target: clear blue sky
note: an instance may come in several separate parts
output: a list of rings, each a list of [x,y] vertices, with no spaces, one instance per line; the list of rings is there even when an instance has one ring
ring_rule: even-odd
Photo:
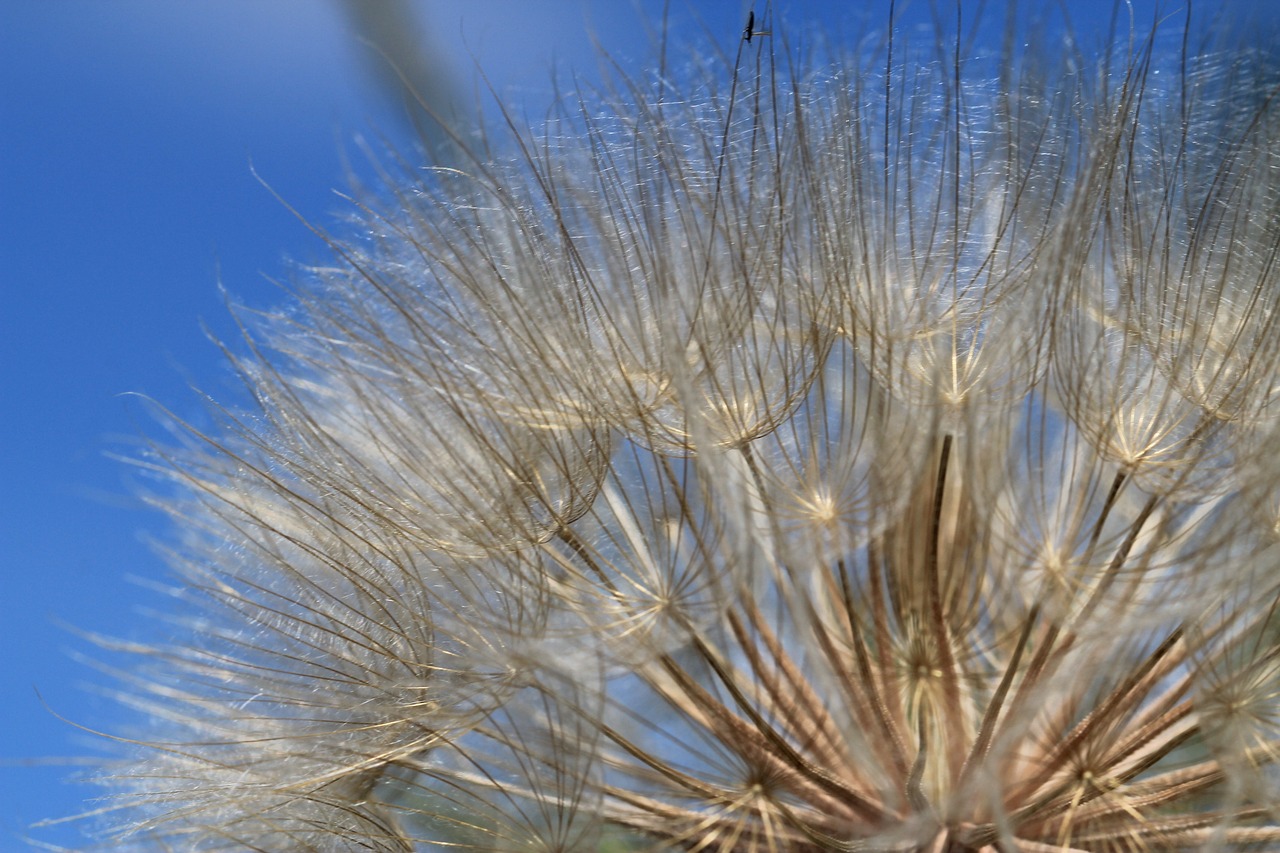
[[[324,260],[324,246],[252,175],[251,168],[302,215],[327,226],[345,205],[331,192],[344,186],[341,152],[362,132],[408,140],[408,129],[392,99],[375,84],[367,49],[354,39],[342,4],[330,0],[0,0],[0,570],[3,574],[0,633],[0,850],[21,849],[27,824],[77,811],[94,789],[60,782],[76,769],[59,761],[99,753],[99,744],[57,715],[87,726],[119,730],[129,717],[87,685],[110,683],[73,655],[93,653],[91,645],[59,624],[142,641],[159,635],[145,613],[163,600],[137,583],[166,578],[166,568],[145,542],[146,534],[164,535],[165,522],[134,498],[130,470],[105,454],[129,451],[139,434],[156,434],[146,407],[128,392],[148,394],[186,416],[200,416],[189,382],[226,397],[232,381],[200,325],[234,338],[217,286],[251,305],[272,306],[282,299],[266,276],[287,277],[289,260]],[[580,0],[453,0],[424,4],[423,28],[469,92],[478,62],[500,91],[534,115],[549,102],[551,63],[591,73],[596,65],[590,34],[626,63],[649,56],[644,21],[654,24],[661,1]],[[706,0],[692,5],[673,2],[677,25],[697,36],[700,18],[730,51],[745,20],[746,0]],[[778,2],[779,14],[797,21],[821,13],[829,41],[853,43],[857,22],[834,22],[826,3]],[[80,837],[68,828],[39,831],[40,839],[73,845]],[[1076,16],[1110,10],[1111,0],[1069,4]],[[844,6],[881,16],[889,0],[869,0]]]
[[[118,730],[128,716],[86,687],[110,682],[72,656],[93,648],[58,623],[140,641],[158,635],[144,611],[164,604],[158,596],[129,579],[163,580],[167,570],[145,542],[146,535],[164,535],[165,522],[133,497],[137,475],[105,454],[131,451],[139,434],[156,433],[146,406],[125,394],[141,392],[197,418],[201,409],[188,383],[226,397],[232,381],[200,326],[234,337],[217,285],[251,305],[272,306],[282,299],[266,276],[287,276],[288,260],[323,260],[325,248],[251,173],[251,169],[310,220],[329,225],[345,205],[332,192],[345,186],[341,154],[361,132],[410,139],[403,113],[375,80],[368,50],[354,38],[343,4],[329,0],[1,0],[0,15],[0,570],[3,574],[0,680],[0,851],[19,849],[28,823],[77,811],[94,788],[59,781],[77,768],[59,762],[100,752],[100,744],[54,714],[87,726]],[[424,28],[470,92],[477,63],[505,95],[537,112],[549,102],[551,62],[589,72],[597,66],[590,34],[624,56],[646,56],[648,41],[632,4],[542,0],[425,3]],[[703,16],[721,15],[731,42],[745,15],[738,0],[698,5]],[[79,835],[69,828],[39,831],[42,840],[73,844]]]

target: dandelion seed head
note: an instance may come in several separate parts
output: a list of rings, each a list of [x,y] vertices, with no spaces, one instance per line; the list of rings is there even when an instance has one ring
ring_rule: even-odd
[[[126,675],[122,696],[156,723],[107,783],[122,791],[120,832],[161,849],[357,850],[1022,851],[1242,850],[1280,843],[1276,774],[1280,745],[1274,412],[1280,122],[1262,63],[1169,46],[1162,32],[1107,44],[1097,62],[1070,41],[1041,34],[983,58],[939,24],[927,45],[905,43],[891,20],[883,43],[838,59],[802,56],[765,17],[736,58],[690,71],[689,81],[619,77],[615,95],[578,94],[542,130],[515,130],[505,159],[489,141],[465,148],[460,166],[401,175],[363,204],[335,264],[307,271],[293,307],[245,325],[248,354],[234,360],[253,403],[146,463],[178,488],[158,500],[187,532],[174,551],[194,641],[150,649],[148,669]]]

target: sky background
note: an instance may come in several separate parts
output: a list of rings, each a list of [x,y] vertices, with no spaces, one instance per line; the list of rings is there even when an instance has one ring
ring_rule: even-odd
[[[118,732],[132,719],[95,686],[111,682],[79,658],[102,656],[68,627],[139,641],[164,636],[147,612],[164,602],[148,587],[168,574],[146,537],[164,538],[167,523],[135,497],[139,476],[109,454],[131,454],[142,435],[159,435],[142,394],[198,420],[201,406],[190,385],[234,400],[233,380],[202,326],[223,339],[236,338],[219,287],[250,306],[271,307],[284,299],[270,278],[288,279],[291,261],[325,261],[325,247],[280,199],[317,225],[331,226],[343,211],[344,152],[358,163],[361,136],[408,145],[413,136],[403,110],[379,79],[377,55],[358,40],[349,7],[338,0],[0,0],[0,591],[0,851],[24,849],[30,823],[79,811],[96,789],[61,781],[77,772],[77,758],[101,754],[101,741],[72,724]],[[662,3],[595,0],[419,0],[416,40],[438,67],[434,74],[470,100],[491,101],[475,78],[479,66],[504,99],[534,118],[551,104],[551,66],[595,79],[595,40],[632,71],[645,70]],[[816,30],[834,44],[852,43],[865,33],[858,14],[882,17],[889,0],[829,5],[816,2],[775,3],[779,21],[821,21]],[[673,30],[696,39],[704,30],[728,51],[735,49],[750,4],[741,0],[706,0],[692,4],[673,2]],[[34,830],[29,835],[56,845],[83,842],[75,826]],[[1078,21],[1107,18],[1111,0],[1071,3]],[[1134,4],[1148,17],[1155,3]]]
[[[66,626],[139,641],[164,635],[147,613],[164,602],[144,585],[167,577],[146,539],[165,536],[166,522],[135,498],[140,476],[108,454],[131,454],[141,435],[158,435],[143,394],[198,420],[201,408],[192,384],[224,399],[237,393],[218,351],[202,330],[235,339],[219,287],[250,306],[273,307],[284,298],[268,278],[288,278],[291,261],[324,261],[325,247],[273,193],[311,221],[330,226],[346,207],[334,191],[346,187],[344,152],[359,163],[358,139],[383,137],[407,147],[414,138],[404,111],[378,78],[385,67],[359,39],[348,7],[338,0],[0,0],[0,591],[0,851],[25,849],[29,823],[78,812],[96,788],[61,781],[77,772],[76,757],[100,755],[102,743],[71,724],[117,732],[132,719],[94,686],[111,683],[77,657],[104,657]],[[630,4],[566,0],[417,2],[424,51],[439,59],[468,101],[478,89],[477,66],[504,97],[537,115],[549,105],[551,64],[592,76],[597,66],[593,37],[625,62],[649,55],[641,10]],[[746,18],[742,2],[699,3],[696,13],[723,26],[732,45]],[[32,830],[30,836],[57,845],[83,842],[76,826]],[[683,27],[695,27],[691,13],[678,11]]]

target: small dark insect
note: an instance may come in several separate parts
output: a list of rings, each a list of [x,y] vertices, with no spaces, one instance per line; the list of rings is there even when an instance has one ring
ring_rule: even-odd
[[[754,11],[750,11],[747,23],[743,33],[743,39],[749,44],[754,36],[764,36],[771,35],[771,32],[766,30],[754,30]]]

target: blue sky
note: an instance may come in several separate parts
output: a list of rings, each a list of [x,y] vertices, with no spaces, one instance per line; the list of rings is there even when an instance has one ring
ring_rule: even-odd
[[[0,559],[4,582],[0,677],[0,850],[19,849],[28,823],[77,811],[94,788],[60,782],[78,769],[67,760],[100,753],[101,744],[66,721],[116,732],[129,718],[91,686],[110,682],[74,657],[95,652],[65,626],[143,641],[161,631],[145,612],[164,604],[145,584],[166,578],[166,567],[145,542],[148,535],[164,536],[165,522],[134,497],[138,474],[107,455],[133,452],[139,435],[157,434],[146,404],[129,394],[147,394],[185,415],[199,417],[200,405],[189,384],[224,398],[235,393],[221,357],[200,328],[234,338],[218,285],[249,305],[275,306],[283,297],[267,277],[287,277],[290,261],[324,260],[324,247],[271,192],[317,223],[330,225],[345,205],[332,191],[345,187],[343,150],[358,159],[354,139],[379,133],[402,143],[411,137],[401,109],[376,82],[369,51],[354,37],[344,7],[335,0],[4,0],[0,5]],[[591,72],[596,66],[591,34],[624,58],[646,55],[648,42],[633,5],[544,0],[423,3],[422,35],[454,70],[457,86],[472,92],[477,64],[505,96],[537,112],[549,102],[551,64]],[[730,43],[745,16],[738,1],[699,4],[700,15],[726,17]],[[80,838],[71,826],[35,832],[42,841],[71,844]]]
[[[110,682],[75,656],[94,653],[90,644],[63,626],[141,641],[161,635],[146,611],[164,604],[145,584],[166,578],[166,568],[146,543],[146,535],[164,536],[165,522],[134,497],[137,475],[107,454],[132,452],[139,435],[157,434],[146,405],[130,394],[147,394],[186,416],[200,417],[193,384],[219,397],[235,396],[228,372],[200,326],[223,338],[235,338],[218,285],[248,305],[273,306],[284,298],[267,277],[287,278],[289,259],[323,261],[324,247],[272,192],[309,219],[330,226],[345,204],[332,192],[345,186],[343,156],[359,135],[410,139],[401,111],[374,79],[373,64],[337,0],[0,0],[0,483],[0,571],[3,575],[0,691],[0,850],[19,849],[28,823],[77,811],[93,789],[60,782],[77,768],[67,760],[101,752],[94,738],[66,721],[117,732],[129,718],[90,685]],[[534,116],[549,103],[551,64],[591,74],[596,65],[592,36],[625,63],[642,68],[649,44],[643,21],[652,24],[662,3],[595,0],[456,0],[421,4],[423,41],[452,69],[459,89],[473,92],[477,64],[506,98]],[[673,2],[677,24],[697,36],[700,20],[732,50],[750,4],[741,0],[706,0],[691,8]],[[778,3],[782,15],[803,20],[825,4]],[[72,827],[37,832],[47,842],[73,844],[80,838]],[[1111,9],[1108,0],[1071,6],[1078,17]],[[827,22],[826,36],[838,44],[848,23]],[[888,1],[854,5],[878,13]]]

